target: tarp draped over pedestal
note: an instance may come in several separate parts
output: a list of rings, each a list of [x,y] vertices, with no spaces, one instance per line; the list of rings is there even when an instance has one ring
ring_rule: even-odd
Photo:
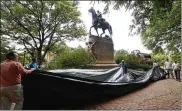
[[[163,69],[156,67],[153,68],[148,71],[140,71],[129,69],[125,75],[123,72],[123,68],[117,67],[116,68],[105,70],[76,69],[60,70],[40,71],[36,71],[31,74],[24,77],[22,82],[24,89],[24,104],[23,109],[38,109],[36,110],[45,109],[71,109],[75,106],[80,106],[89,101],[99,99],[106,97],[119,95],[126,94],[136,89],[141,88],[152,81],[159,80],[165,78],[166,73]]]

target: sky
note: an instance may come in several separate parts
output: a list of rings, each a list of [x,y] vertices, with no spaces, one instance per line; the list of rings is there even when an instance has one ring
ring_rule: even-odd
[[[142,44],[142,43],[141,39],[139,35],[129,36],[129,25],[133,24],[132,23],[132,17],[131,15],[132,11],[129,11],[124,8],[122,8],[119,10],[113,10],[111,7],[110,9],[110,13],[103,15],[103,19],[104,17],[108,23],[109,22],[112,27],[113,33],[112,40],[113,38],[114,48],[115,50],[124,49],[129,51],[130,52],[133,50],[139,50],[142,52],[147,53],[151,53],[151,51],[146,49]],[[81,17],[80,18],[83,22],[87,29],[87,32],[89,32],[89,30],[92,24],[92,19],[91,15],[88,11],[89,8],[93,6],[96,11],[98,10],[101,12],[103,11],[105,4],[101,3],[90,4],[90,1],[80,1],[79,3],[78,9],[81,13]],[[80,45],[83,47],[86,47],[85,44],[86,41],[82,41],[74,40],[76,41],[67,42],[67,45],[71,47],[76,47]],[[96,33],[93,27],[92,30],[92,34],[96,34]],[[99,34],[103,33],[101,32],[103,31],[99,30]],[[110,34],[107,32],[106,30],[106,34]],[[88,39],[88,36],[87,37]]]

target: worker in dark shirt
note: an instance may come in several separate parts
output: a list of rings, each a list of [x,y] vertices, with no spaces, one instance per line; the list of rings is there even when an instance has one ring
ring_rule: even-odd
[[[123,59],[119,65],[119,67],[122,67],[123,68],[123,72],[126,73],[127,73],[127,65]]]
[[[28,66],[29,69],[33,68],[36,69],[38,68],[36,61],[35,57],[34,59],[33,57],[32,61]]]

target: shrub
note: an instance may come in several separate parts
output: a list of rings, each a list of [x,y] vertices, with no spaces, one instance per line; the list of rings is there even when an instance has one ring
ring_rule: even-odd
[[[152,60],[155,61],[159,62],[159,65],[162,66],[164,65],[165,59],[166,58],[165,54],[161,53],[156,53],[158,54],[152,54]]]
[[[140,59],[138,58],[134,55],[120,54],[115,55],[115,59],[114,57],[116,63],[119,64],[123,59],[126,63],[139,64],[140,63]]]
[[[62,52],[64,53],[59,54],[56,56],[54,58],[51,62],[48,63],[47,68],[48,69],[61,69],[76,68],[85,68],[88,66],[86,65],[92,62],[92,57],[82,48],[78,48],[76,49],[68,49],[64,51]]]

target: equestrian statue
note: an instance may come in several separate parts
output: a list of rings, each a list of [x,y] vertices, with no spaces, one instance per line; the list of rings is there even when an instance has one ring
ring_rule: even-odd
[[[112,28],[110,24],[103,18],[102,19],[102,15],[99,10],[98,12],[97,10],[97,14],[94,8],[92,7],[88,10],[92,15],[92,25],[89,31],[90,36],[91,34],[91,30],[94,26],[95,31],[96,30],[98,37],[102,37],[103,34],[105,34],[105,30],[108,29],[110,35],[110,39],[112,36],[112,32],[113,34],[112,29]],[[98,28],[101,28],[103,32],[103,33],[99,35],[98,30]]]

